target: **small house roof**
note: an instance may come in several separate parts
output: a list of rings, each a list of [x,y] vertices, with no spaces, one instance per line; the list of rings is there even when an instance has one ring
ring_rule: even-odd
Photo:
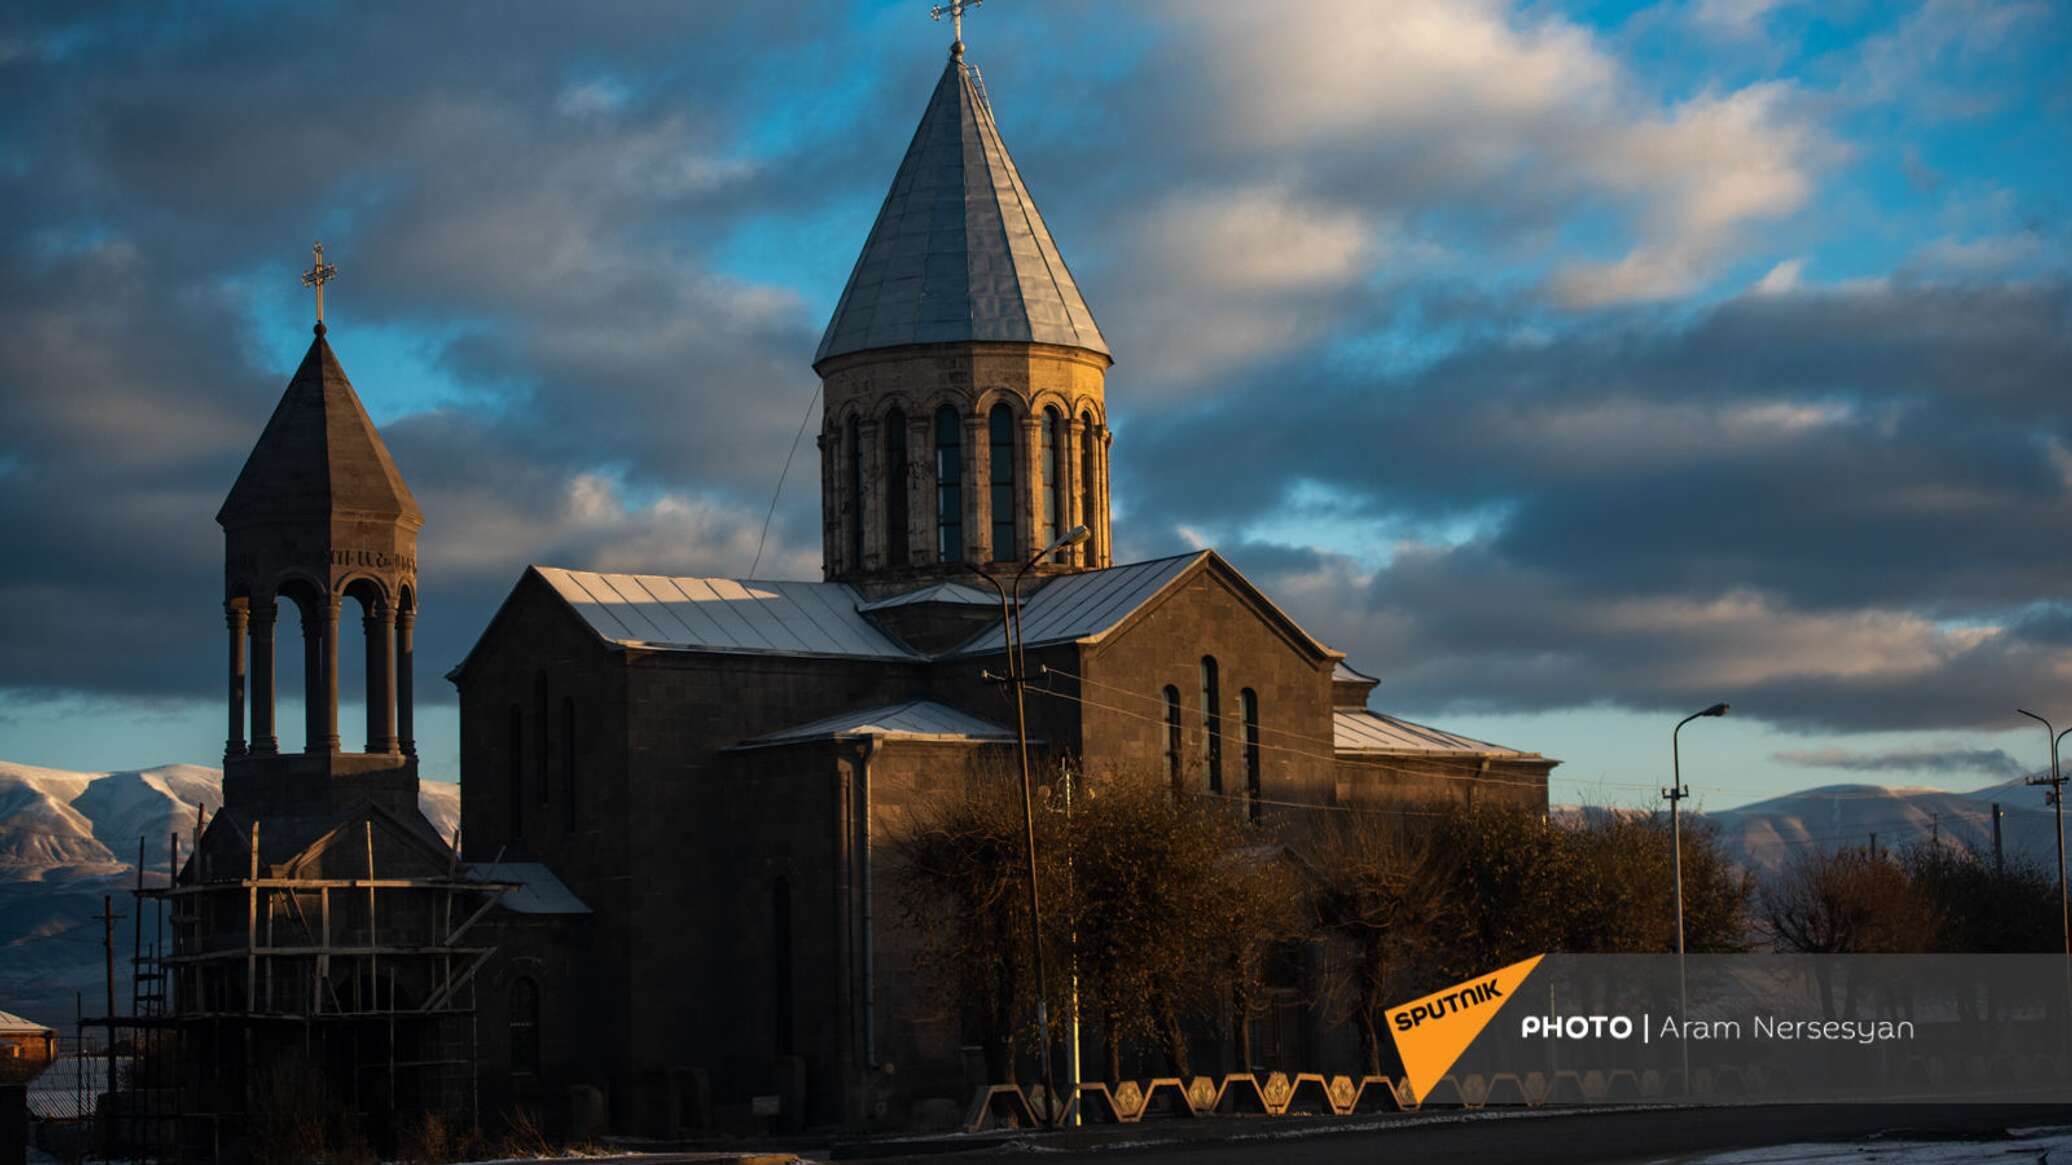
[[[874,737],[884,739],[944,741],[975,743],[1013,743],[1016,739],[1013,731],[1003,726],[971,715],[934,701],[918,699],[837,715],[751,739],[733,747],[739,750],[771,747],[816,741]]]
[[[1334,751],[1340,754],[1369,755],[1466,755],[1495,758],[1543,759],[1538,755],[1478,740],[1367,709],[1334,708]]]
[[[54,1033],[54,1029],[11,1012],[0,1011],[0,1036],[16,1036]]]

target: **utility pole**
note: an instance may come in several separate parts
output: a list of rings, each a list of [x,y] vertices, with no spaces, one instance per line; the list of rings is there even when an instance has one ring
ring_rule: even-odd
[[[1877,846],[1877,835],[1874,831],[1868,834],[1868,842],[1867,853],[1869,858],[1875,861],[1878,855]]]
[[[2002,840],[2002,811],[1999,803],[1995,802],[1991,804],[1992,835],[1996,877],[2004,875],[2004,858]]]
[[[105,1047],[107,1095],[111,1111],[101,1123],[110,1143],[103,1147],[112,1150],[113,1125],[112,1114],[116,1090],[116,1066],[114,1050],[116,1041],[115,976],[115,944],[114,923],[118,917],[112,910],[112,895],[104,895],[104,909],[100,917],[104,924],[105,992],[107,1038]]]
[[[1000,597],[1006,678],[1012,691],[1016,722],[1023,814],[1027,883],[1033,964],[1036,981],[1036,1012],[1039,1034],[1040,1066],[1045,1092],[1042,1120],[1047,1125],[1055,1125],[1063,1107],[1058,1098],[1052,1057],[1033,812],[1032,779],[1028,754],[1029,743],[1024,696],[1026,675],[1021,635],[1019,589],[1028,572],[1038,563],[1065,548],[1085,542],[1091,535],[1088,526],[1079,525],[1026,560],[1013,578],[1011,591],[976,563],[966,567],[990,585]]]

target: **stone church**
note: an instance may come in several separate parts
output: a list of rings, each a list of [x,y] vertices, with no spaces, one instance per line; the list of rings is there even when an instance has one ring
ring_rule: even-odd
[[[678,577],[536,566],[525,571],[468,656],[450,673],[461,702],[465,858],[540,863],[585,903],[595,992],[580,996],[542,984],[536,1061],[510,1065],[554,1094],[578,1079],[608,1085],[616,1120],[661,1128],[674,1073],[704,1072],[718,1105],[800,1089],[808,1122],[856,1127],[900,1119],[919,1098],[969,1099],[959,1021],[901,970],[884,880],[872,869],[903,805],[956,792],[967,773],[990,771],[1016,740],[1004,691],[1000,601],[970,564],[1012,572],[1063,540],[1033,565],[1018,614],[1030,672],[1029,731],[1050,756],[1160,766],[1202,791],[1247,801],[1256,816],[1301,813],[1300,807],[1488,797],[1544,805],[1550,759],[1479,742],[1369,710],[1374,680],[1309,633],[1213,550],[1130,564],[1113,561],[1107,374],[1115,359],[1010,154],[958,45],[936,85],[812,362],[825,399],[820,438],[824,565],[820,582]]]
[[[1255,819],[1299,819],[1312,808],[1490,798],[1544,807],[1551,760],[1401,720],[1367,707],[1375,683],[1211,550],[1134,563],[1114,562],[1107,376],[1115,359],[1011,157],[960,44],[954,45],[817,351],[824,564],[820,581],[701,578],[529,566],[449,680],[458,688],[463,818],[457,853],[417,812],[413,704],[419,508],[319,331],[223,510],[231,683],[225,807],[169,896],[190,904],[174,1012],[301,1018],[283,1030],[347,1072],[360,1110],[469,1102],[484,1120],[525,1106],[559,1129],[601,1117],[620,1131],[671,1135],[711,1108],[748,1113],[753,1098],[777,1096],[786,1121],[852,1129],[905,1122],[920,1101],[970,1098],[962,1020],[907,972],[882,865],[888,834],[911,805],[950,795],[1012,754],[1017,734],[1003,687],[1002,602],[972,564],[1006,577],[1027,564],[1017,615],[1026,653],[1029,735],[1046,757],[1163,768],[1179,784],[1241,802]],[[275,610],[299,611],[308,711],[304,752],[281,753],[275,731]],[[368,675],[366,751],[342,749],[336,720],[341,605],[360,610]],[[342,1033],[318,1051],[311,1030]]]

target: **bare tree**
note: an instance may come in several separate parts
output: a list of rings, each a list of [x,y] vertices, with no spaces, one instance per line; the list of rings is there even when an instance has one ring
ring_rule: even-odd
[[[1381,1074],[1383,1049],[1379,1019],[1408,960],[1431,941],[1433,929],[1448,908],[1446,887],[1453,862],[1441,857],[1430,831],[1405,829],[1399,817],[1367,813],[1346,813],[1317,827],[1303,853],[1316,871],[1315,922],[1320,931],[1344,940],[1350,951],[1346,971],[1349,1018],[1356,1024],[1367,1074]]]

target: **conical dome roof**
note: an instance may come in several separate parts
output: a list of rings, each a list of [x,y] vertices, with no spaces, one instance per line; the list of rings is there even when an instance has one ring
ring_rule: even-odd
[[[241,471],[216,520],[226,527],[246,522],[301,518],[324,519],[341,512],[422,523],[422,513],[320,329]]]
[[[852,352],[914,344],[995,341],[1055,344],[1110,355],[1106,343],[1001,139],[991,109],[954,53],[934,92],[816,354],[815,363]]]

